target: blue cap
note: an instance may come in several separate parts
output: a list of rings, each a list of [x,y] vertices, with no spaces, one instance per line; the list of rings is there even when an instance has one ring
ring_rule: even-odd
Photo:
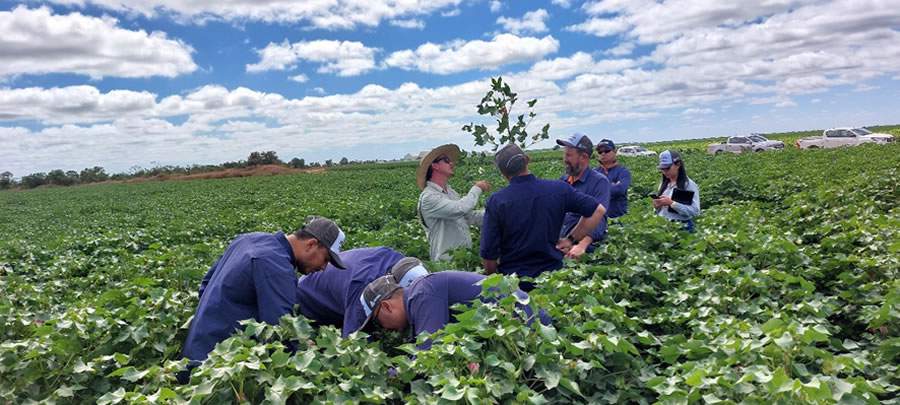
[[[575,148],[589,155],[591,155],[593,151],[593,143],[586,134],[580,133],[575,133],[566,139],[560,139],[556,140],[556,143],[562,146],[570,147]]]
[[[597,152],[601,152],[605,150],[615,150],[616,148],[615,144],[612,140],[608,139],[603,139],[597,143]]]
[[[679,153],[675,151],[666,150],[659,154],[659,162],[658,169],[668,169],[672,165],[679,162],[682,160]]]

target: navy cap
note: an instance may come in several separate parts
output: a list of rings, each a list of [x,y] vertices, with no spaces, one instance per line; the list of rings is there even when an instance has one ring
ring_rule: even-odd
[[[588,154],[589,156],[592,155],[593,149],[593,144],[588,136],[582,133],[575,133],[566,139],[560,139],[556,140],[556,143],[562,146],[571,147]]]
[[[616,148],[615,144],[612,140],[606,139],[602,139],[597,145],[597,150],[598,152],[602,152],[606,150],[615,150]]]
[[[495,163],[502,174],[509,177],[514,176],[520,173],[526,168],[527,158],[523,150],[517,144],[508,144],[499,150],[495,155]]]

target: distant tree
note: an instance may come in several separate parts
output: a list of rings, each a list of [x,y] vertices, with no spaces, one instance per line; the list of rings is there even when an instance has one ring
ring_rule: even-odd
[[[81,171],[79,175],[80,181],[83,183],[91,183],[104,181],[109,179],[109,175],[106,173],[104,168],[99,166],[95,166],[92,168],[86,168]]]
[[[339,164],[342,165],[347,165],[349,162],[347,157],[343,157],[340,161]]]
[[[333,166],[333,161],[330,159],[329,159],[325,161],[325,166],[327,167],[329,167]]]
[[[75,181],[77,181],[77,177],[73,179],[67,175],[67,173],[60,169],[55,169],[46,174],[46,182],[50,184],[64,186],[68,186],[74,184]],[[76,176],[78,176],[76,172],[72,171]]]
[[[34,188],[46,184],[47,182],[46,177],[48,176],[42,172],[40,173],[35,173],[23,176],[19,183],[27,188]]]
[[[289,162],[289,166],[293,168],[299,168],[301,169],[306,167],[306,164],[304,159],[299,158],[295,157]]]
[[[248,166],[264,165],[275,164],[284,164],[278,157],[276,151],[266,151],[264,152],[253,152],[248,156],[247,163]]]
[[[13,180],[13,173],[6,171],[2,172],[4,173],[0,173],[0,189],[8,189],[14,186],[15,184]]]

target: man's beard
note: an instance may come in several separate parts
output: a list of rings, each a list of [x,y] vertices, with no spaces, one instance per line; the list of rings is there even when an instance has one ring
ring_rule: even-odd
[[[567,175],[572,176],[577,176],[582,172],[583,168],[574,166],[568,163],[565,163],[565,170]]]

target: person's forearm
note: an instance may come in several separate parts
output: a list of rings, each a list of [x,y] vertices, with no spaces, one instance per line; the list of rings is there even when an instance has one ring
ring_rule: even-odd
[[[578,246],[586,250],[591,244],[594,240],[592,236],[589,235],[584,237],[579,241]]]
[[[571,236],[576,240],[580,241],[587,236],[599,225],[606,212],[606,208],[602,204],[598,204],[598,206],[594,213],[589,217],[582,217],[571,233]]]

